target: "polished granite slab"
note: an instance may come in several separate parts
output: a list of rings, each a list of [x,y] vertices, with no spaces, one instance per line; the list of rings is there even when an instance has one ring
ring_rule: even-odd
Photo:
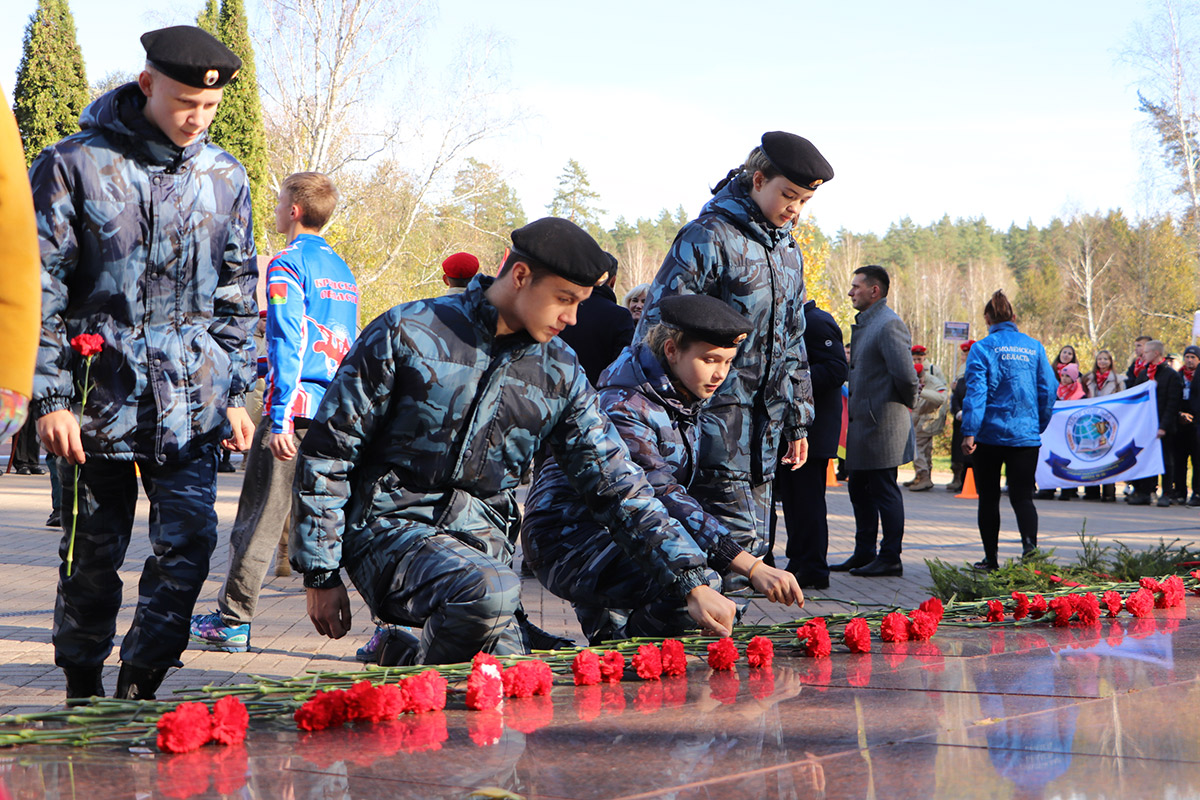
[[[780,656],[772,669],[714,673],[697,660],[686,677],[594,687],[556,686],[552,696],[507,701],[501,712],[467,712],[458,696],[444,712],[406,716],[399,721],[303,735],[282,723],[274,729],[255,728],[242,748],[211,747],[180,756],[104,748],[23,747],[0,751],[0,800],[10,798],[463,798],[476,789],[504,790],[530,798],[1200,798],[1200,597],[1181,609],[1155,611],[1155,618],[1107,620],[1093,628],[1055,628],[1042,624],[1016,629],[944,627],[930,643],[880,646],[867,655],[836,652],[828,659]]]

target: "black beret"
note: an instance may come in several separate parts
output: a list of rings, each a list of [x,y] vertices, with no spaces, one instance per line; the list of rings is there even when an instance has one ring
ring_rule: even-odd
[[[800,186],[814,190],[822,184],[831,180],[834,176],[833,169],[813,144],[800,136],[781,131],[773,131],[762,134],[761,147],[767,158],[786,179]]]
[[[548,216],[511,232],[513,253],[580,286],[594,287],[608,279],[612,265],[611,256],[604,251],[586,231],[568,220]]]
[[[752,329],[751,323],[722,300],[706,295],[678,295],[663,298],[658,305],[661,322],[669,327],[677,329],[692,338],[721,347],[736,347]]]
[[[241,59],[211,34],[195,26],[180,25],[147,32],[140,37],[147,59],[157,69],[165,75],[188,86],[201,89],[222,87],[235,77],[242,65]]]

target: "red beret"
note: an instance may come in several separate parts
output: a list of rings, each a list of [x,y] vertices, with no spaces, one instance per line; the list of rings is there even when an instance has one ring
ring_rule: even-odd
[[[479,261],[474,255],[464,252],[458,252],[446,258],[442,263],[444,273],[447,277],[459,279],[468,279],[474,277],[479,269]]]
[[[968,340],[960,344],[960,349],[964,352],[968,352],[975,343],[975,340]]]
[[[914,355],[924,355],[927,353],[927,349],[921,345],[913,345],[910,352]]]

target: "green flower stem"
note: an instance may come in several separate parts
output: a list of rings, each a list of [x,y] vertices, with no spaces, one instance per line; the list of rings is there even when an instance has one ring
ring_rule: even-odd
[[[66,573],[69,578],[72,573],[74,548],[79,508],[79,478],[80,468],[77,463],[74,472],[72,524],[66,561]],[[85,409],[90,388],[90,369],[94,355],[86,358],[85,378],[83,388],[79,422],[82,429],[82,416]]]

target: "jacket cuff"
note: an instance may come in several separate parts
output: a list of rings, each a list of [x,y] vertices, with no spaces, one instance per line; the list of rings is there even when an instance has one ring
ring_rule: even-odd
[[[303,584],[305,588],[326,589],[335,588],[343,585],[340,575],[340,570],[329,570],[325,571],[312,571],[304,574]]]
[[[685,571],[679,575],[674,585],[676,588],[681,598],[686,598],[691,591],[696,588],[703,585],[707,585],[708,581],[703,568],[693,568]]]
[[[722,576],[729,574],[731,561],[745,550],[728,535],[724,535],[719,538],[715,546],[708,556],[708,566]]]
[[[794,425],[786,428],[784,432],[784,437],[787,442],[808,438],[808,428],[800,425]]]
[[[50,413],[61,410],[66,410],[70,408],[70,398],[63,396],[54,395],[33,401],[30,405],[31,416],[35,419]]]
[[[245,393],[239,393],[237,394],[231,394],[228,396],[227,407],[245,408],[246,404],[246,397]]]

